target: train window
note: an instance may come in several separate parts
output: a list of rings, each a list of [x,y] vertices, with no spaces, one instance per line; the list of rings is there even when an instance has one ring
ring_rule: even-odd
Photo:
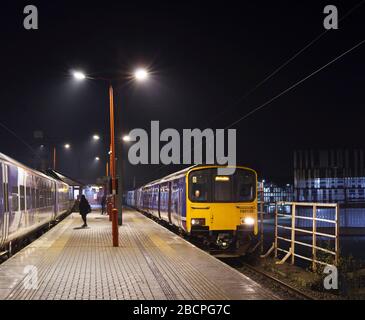
[[[20,210],[23,210],[21,211],[25,210],[25,187],[22,185],[20,185]]]
[[[232,188],[231,177],[227,176],[215,176],[214,181],[214,200],[217,202],[227,202],[232,201]]]
[[[18,186],[13,186],[11,190],[12,207],[12,211],[17,211],[19,210],[18,197]]]
[[[234,176],[234,187],[235,197],[237,202],[244,202],[253,201],[255,197],[256,180],[253,172],[244,170],[237,170]]]
[[[18,192],[19,194],[18,187],[18,168],[12,165],[9,165],[9,186],[11,202],[11,210],[12,212],[17,211],[19,210],[19,206],[18,201],[19,201],[19,197]]]
[[[198,170],[191,173],[190,172],[189,181],[189,197],[192,202],[207,202],[211,201],[211,177],[210,170]]]
[[[4,198],[3,181],[3,176],[2,163],[0,163],[0,214],[3,214],[4,210]],[[2,224],[2,219],[0,219],[0,227]]]

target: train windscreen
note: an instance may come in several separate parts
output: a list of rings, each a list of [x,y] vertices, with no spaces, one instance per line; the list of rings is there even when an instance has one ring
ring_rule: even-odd
[[[193,202],[251,202],[255,200],[256,194],[256,177],[253,171],[237,168],[233,175],[218,175],[217,168],[210,168],[208,169],[204,169],[192,171],[189,176],[189,199]]]

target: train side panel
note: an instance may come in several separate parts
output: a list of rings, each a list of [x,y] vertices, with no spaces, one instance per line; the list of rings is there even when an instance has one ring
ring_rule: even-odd
[[[160,184],[160,218],[165,221],[169,223],[171,223],[170,215],[170,204],[171,200],[170,195],[170,182],[165,182]]]
[[[171,187],[170,191],[171,195],[171,209],[170,207],[171,215],[171,223],[177,227],[186,230],[186,189],[185,176],[175,179],[175,180],[171,181]]]
[[[157,184],[152,186],[151,187],[151,196],[150,201],[151,199],[150,206],[150,213],[154,216],[158,218],[160,218],[159,210],[160,192],[159,184]]]
[[[72,202],[70,195],[70,187],[66,184],[54,180],[25,167],[20,166],[4,155],[5,160],[1,158],[0,165],[0,248],[13,241],[25,236],[55,220],[56,217],[67,212],[71,208]]]

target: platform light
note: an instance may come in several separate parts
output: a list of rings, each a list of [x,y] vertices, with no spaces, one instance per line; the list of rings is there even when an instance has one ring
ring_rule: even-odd
[[[100,157],[96,156],[98,157],[95,157],[95,160],[98,161],[100,160]]]
[[[70,149],[71,145],[70,147],[70,143],[69,145],[68,143],[64,145],[65,150],[66,149]]]
[[[87,76],[83,73],[79,71],[74,71],[73,73],[73,77],[77,80],[84,80],[86,77]]]
[[[96,141],[100,140],[100,136],[96,134],[94,135],[93,136],[93,140]]]
[[[138,81],[145,81],[148,77],[149,75],[146,69],[142,68],[139,68],[135,70],[134,75],[135,79]]]
[[[128,135],[124,135],[126,136],[123,136],[122,140],[123,138],[123,141],[127,142],[131,141],[131,137]]]

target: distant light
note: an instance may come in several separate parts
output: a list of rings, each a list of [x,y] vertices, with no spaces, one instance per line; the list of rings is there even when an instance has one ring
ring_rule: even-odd
[[[123,141],[127,142],[131,141],[131,137],[129,135],[125,135],[124,137],[123,135]]]
[[[138,81],[143,81],[147,79],[148,77],[148,73],[146,69],[140,68],[135,71],[134,76]]]
[[[95,157],[95,160],[98,161],[101,159],[99,157]]]
[[[76,80],[84,80],[86,78],[85,74],[79,71],[75,71],[74,73],[73,71],[73,75]]]
[[[112,152],[113,151],[109,151],[108,154],[110,155]]]
[[[100,140],[100,136],[98,135],[93,135],[93,140],[97,141]]]
[[[43,143],[40,147],[42,150],[44,147]]]
[[[70,144],[66,144],[63,146],[67,149],[70,149]]]

